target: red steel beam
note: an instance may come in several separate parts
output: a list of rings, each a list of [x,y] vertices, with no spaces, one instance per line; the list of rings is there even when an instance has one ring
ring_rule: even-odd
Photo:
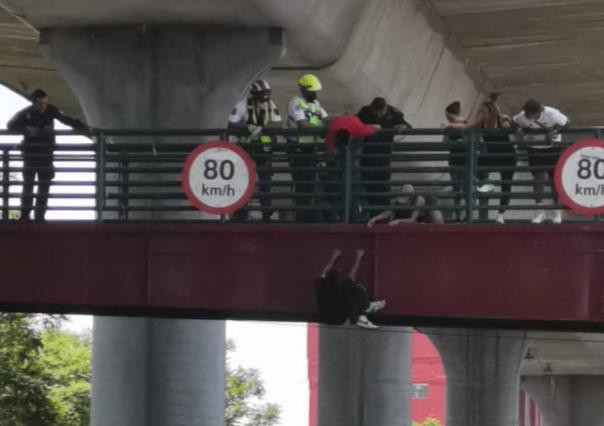
[[[54,224],[0,225],[0,307],[7,310],[35,310],[43,312],[71,312],[105,314],[161,315],[207,318],[248,318],[310,321],[316,319],[312,283],[335,247],[344,250],[346,255],[339,266],[343,269],[349,267],[355,247],[367,250],[367,256],[360,272],[360,279],[374,297],[388,300],[383,319],[387,322],[400,323],[413,318],[429,318],[441,320],[552,321],[598,325],[603,322],[604,225],[476,226],[432,226],[424,225],[366,228],[362,226],[324,225],[99,224]]]

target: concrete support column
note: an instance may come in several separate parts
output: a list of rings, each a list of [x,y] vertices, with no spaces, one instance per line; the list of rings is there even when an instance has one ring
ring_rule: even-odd
[[[521,383],[523,388],[537,404],[541,410],[544,422],[549,426],[588,426],[604,424],[604,405],[602,401],[604,394],[604,376],[590,376],[570,375],[568,376],[524,376]]]
[[[44,29],[40,36],[42,50],[51,63],[58,68],[79,99],[90,125],[106,128],[135,128],[152,129],[224,127],[231,108],[243,95],[249,83],[283,52],[282,31],[230,29],[178,26],[137,26],[85,29]],[[225,349],[224,321],[105,318],[96,317],[94,322],[93,339],[93,369],[92,426],[222,426],[224,422],[224,377]]]
[[[526,349],[525,333],[499,330],[457,329],[438,329],[432,328],[419,330],[428,335],[440,353],[446,374],[447,394],[447,426],[517,426],[518,421],[519,379],[518,370]]]
[[[354,327],[335,327],[321,326],[319,332],[319,375],[318,398],[318,426],[405,426],[411,424],[410,413],[411,385],[411,336],[409,328],[382,327],[377,330],[365,330]]]

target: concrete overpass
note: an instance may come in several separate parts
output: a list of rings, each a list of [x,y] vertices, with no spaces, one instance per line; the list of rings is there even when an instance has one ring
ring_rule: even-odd
[[[324,82],[323,102],[331,112],[352,112],[376,95],[386,95],[391,103],[401,107],[415,126],[436,126],[441,120],[443,107],[452,100],[461,100],[467,112],[475,108],[485,91],[502,90],[511,113],[517,110],[526,97],[535,96],[566,111],[576,125],[599,125],[603,99],[601,82],[600,23],[604,7],[600,1],[509,1],[387,0],[381,1],[183,0],[167,3],[159,0],[105,1],[79,0],[4,0],[0,31],[0,80],[25,93],[40,85],[47,88],[59,105],[70,111],[80,110],[91,124],[100,127],[219,127],[252,78],[263,71],[272,80],[277,99],[282,108],[295,91],[295,79],[306,70],[316,72]],[[219,425],[222,415],[223,324],[219,322],[103,319],[95,322],[93,425],[155,425],[192,424]],[[477,374],[471,386],[462,381],[449,392],[454,398],[449,425],[513,425],[514,399],[518,368],[527,348],[523,342],[503,349],[496,334],[469,330],[465,340],[443,341],[455,370],[458,366],[455,354],[473,352],[478,366],[501,375]],[[336,370],[334,375],[322,378],[321,397],[333,408],[320,414],[321,424],[395,424],[408,410],[395,393],[406,394],[405,376],[380,388],[355,375],[354,386],[347,386],[347,371]],[[372,360],[371,369],[378,375],[400,370],[400,359],[408,359],[409,342],[404,338],[360,339],[328,329],[321,336],[323,365],[336,365],[346,360],[350,369],[358,370],[373,352],[396,355]],[[354,389],[389,391],[369,393],[363,403],[364,412],[381,415],[345,421],[337,414],[350,411]],[[345,350],[339,339],[354,341],[353,359]],[[476,390],[494,389],[486,399],[474,398]],[[554,349],[537,350],[538,358],[549,359]],[[578,368],[567,365],[559,371],[576,374]],[[343,388],[350,389],[350,399],[340,397]],[[475,401],[470,416],[469,401]],[[589,424],[571,420],[572,425]]]
[[[270,73],[280,105],[284,105],[295,88],[294,82],[299,70],[316,70],[327,82],[324,95],[327,106],[336,113],[355,109],[377,93],[386,94],[393,103],[400,106],[416,125],[435,125],[440,121],[442,104],[457,97],[470,106],[475,105],[475,91],[501,90],[512,112],[516,111],[527,97],[534,96],[562,109],[579,125],[599,125],[603,94],[599,39],[604,31],[600,24],[604,9],[600,1],[570,0],[459,1],[435,0],[429,2],[405,0],[389,0],[378,2],[343,0],[331,2],[255,1],[175,1],[167,8],[163,2],[151,0],[94,2],[59,0],[50,9],[43,0],[3,0],[4,9],[0,15],[0,78],[18,90],[26,92],[37,86],[47,87],[63,108],[73,111],[80,107],[56,68],[45,60],[38,50],[38,29],[52,27],[89,27],[142,24],[171,24],[228,25],[250,27],[283,27],[287,34],[287,55],[274,64]]]

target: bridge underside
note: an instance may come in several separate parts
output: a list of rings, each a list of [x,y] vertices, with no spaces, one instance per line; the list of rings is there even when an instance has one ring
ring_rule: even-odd
[[[474,226],[405,226],[372,230],[357,226],[318,226],[166,224],[118,225],[33,224],[0,226],[0,308],[8,310],[124,315],[315,321],[316,311],[313,296],[313,280],[336,247],[346,252],[339,268],[346,270],[350,265],[355,247],[367,250],[367,256],[360,272],[360,280],[374,297],[388,300],[381,322],[395,324],[485,325],[535,327],[549,327],[584,329],[600,329],[604,318],[602,284],[604,276],[604,227],[599,225],[523,226],[490,227]]]

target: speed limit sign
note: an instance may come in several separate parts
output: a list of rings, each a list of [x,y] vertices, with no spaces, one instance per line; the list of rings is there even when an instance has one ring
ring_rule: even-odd
[[[202,211],[213,214],[229,214],[244,206],[252,196],[256,181],[256,172],[254,163],[245,151],[239,147],[224,141],[211,141],[201,145],[187,156],[182,173],[182,183],[184,192],[192,204]]]
[[[563,152],[556,166],[555,173],[555,181],[557,192],[561,201],[569,208],[581,214],[593,216],[604,213],[604,142],[597,140],[585,140],[576,143]]]

